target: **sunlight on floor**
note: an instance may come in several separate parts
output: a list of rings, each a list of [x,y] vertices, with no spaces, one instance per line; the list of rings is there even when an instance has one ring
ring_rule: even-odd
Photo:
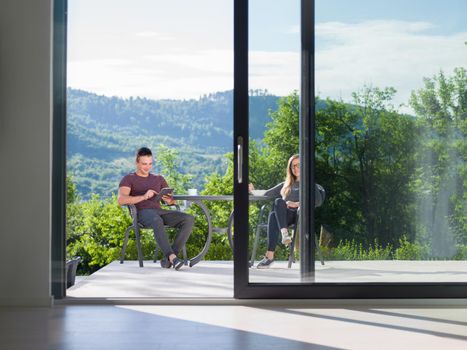
[[[377,309],[359,308],[337,309],[332,308],[318,309],[286,308],[270,307],[221,306],[118,306],[125,309],[214,326],[224,327],[241,331],[246,331],[264,335],[329,347],[363,349],[408,349],[407,344],[418,344],[414,348],[435,349],[464,349],[467,345],[467,309],[454,309],[446,308],[433,310],[423,309]],[[389,339],[385,344],[381,339]]]

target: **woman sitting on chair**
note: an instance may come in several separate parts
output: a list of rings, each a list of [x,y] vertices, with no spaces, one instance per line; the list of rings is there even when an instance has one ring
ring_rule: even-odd
[[[292,239],[288,231],[288,227],[296,222],[297,216],[297,211],[299,207],[299,194],[300,164],[299,155],[295,154],[288,161],[286,177],[285,181],[266,191],[264,195],[275,198],[273,209],[270,213],[268,219],[268,249],[263,259],[258,263],[257,268],[260,269],[269,268],[274,261],[274,254],[278,241],[280,232],[282,244],[287,245],[291,244]],[[250,193],[255,188],[251,183],[249,186]]]

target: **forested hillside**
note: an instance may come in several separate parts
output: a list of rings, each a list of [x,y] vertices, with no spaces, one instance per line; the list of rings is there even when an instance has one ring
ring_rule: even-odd
[[[178,151],[178,156],[181,161],[180,172],[192,174],[192,186],[202,189],[205,176],[215,172],[222,173],[226,167],[224,154],[232,151],[233,99],[232,91],[220,92],[203,96],[196,100],[152,100],[138,97],[125,99],[116,97],[108,97],[69,88],[68,93],[67,148],[67,162],[68,172],[77,186],[77,191],[82,199],[88,199],[94,193],[105,197],[116,191],[119,179],[133,168],[133,155],[136,149],[142,146],[148,146],[157,151],[158,147],[164,146]],[[264,91],[252,91],[250,95],[250,136],[254,139],[262,139],[266,123],[270,121],[269,112],[277,109],[277,96],[271,95]]]

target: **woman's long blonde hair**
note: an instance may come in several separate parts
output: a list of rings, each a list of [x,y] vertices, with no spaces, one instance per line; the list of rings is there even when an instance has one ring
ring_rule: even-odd
[[[292,163],[294,160],[299,158],[299,154],[294,154],[289,158],[287,168],[286,178],[283,186],[280,193],[282,197],[285,201],[285,199],[289,194],[293,185],[297,180],[297,177],[293,174],[292,167]]]

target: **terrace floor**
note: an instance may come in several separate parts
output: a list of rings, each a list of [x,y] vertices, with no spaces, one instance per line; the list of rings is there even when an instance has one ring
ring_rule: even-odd
[[[338,307],[275,306],[201,305],[173,305],[68,305],[51,308],[0,308],[0,349],[5,350],[124,350],[132,349],[153,350],[173,348],[179,350],[207,349],[226,350],[255,350],[259,349],[278,350],[341,350],[345,349],[360,350],[441,350],[465,350],[467,346],[467,307],[459,305],[447,307],[384,307],[345,305]]]
[[[172,269],[161,269],[159,262],[145,261],[143,269],[139,267],[137,261],[125,261],[123,265],[115,261],[90,275],[85,277],[78,276],[75,285],[67,290],[67,297],[72,298],[220,298],[233,298],[233,261],[203,261],[192,267],[183,267],[179,272]],[[317,261],[315,282],[467,282],[467,261],[326,261],[324,267]],[[259,283],[269,282],[274,283],[300,283],[299,264],[293,264],[292,268],[288,270],[286,261],[277,261],[271,268],[266,270],[250,269],[250,282]]]

